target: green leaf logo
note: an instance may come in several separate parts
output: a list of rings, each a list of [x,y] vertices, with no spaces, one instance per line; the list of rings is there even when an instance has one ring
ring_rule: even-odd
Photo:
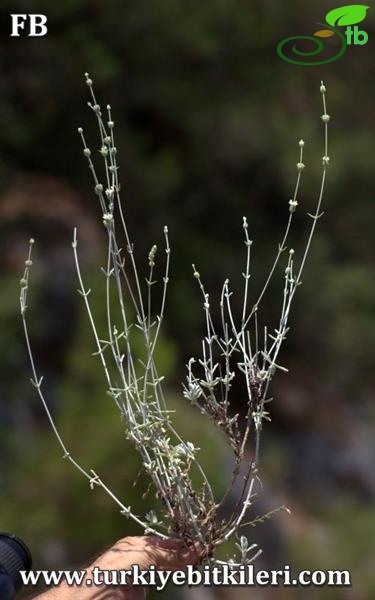
[[[348,6],[340,7],[333,10],[329,12],[326,16],[326,20],[329,25],[333,26],[337,25],[342,26],[353,25],[358,23],[365,19],[367,10],[370,6],[360,5],[350,5]]]

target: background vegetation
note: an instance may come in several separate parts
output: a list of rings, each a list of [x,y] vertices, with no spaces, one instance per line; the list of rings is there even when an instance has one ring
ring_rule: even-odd
[[[97,268],[103,258],[103,231],[76,129],[83,124],[93,140],[95,124],[85,104],[88,96],[82,73],[92,72],[100,99],[111,103],[115,115],[123,191],[139,264],[144,264],[152,243],[162,243],[162,225],[169,224],[173,261],[166,323],[159,356],[160,369],[167,375],[170,401],[178,409],[177,426],[203,449],[203,459],[220,493],[229,467],[227,451],[208,423],[183,401],[180,384],[187,359],[197,350],[202,326],[201,297],[191,274],[191,263],[196,262],[211,294],[218,294],[224,277],[240,283],[243,252],[241,217],[247,215],[254,244],[253,293],[259,290],[283,229],[294,179],[298,138],[306,139],[306,167],[293,244],[301,249],[308,225],[306,213],[312,206],[317,190],[321,156],[320,79],[327,83],[331,130],[331,160],[324,217],[320,224],[294,310],[293,327],[281,359],[291,373],[279,375],[273,386],[272,420],[262,437],[262,489],[256,510],[260,512],[286,503],[292,511],[250,531],[250,536],[264,548],[263,565],[278,568],[289,562],[293,568],[351,568],[354,586],[344,597],[359,600],[375,597],[373,565],[375,555],[374,400],[375,291],[374,264],[374,88],[373,67],[374,19],[370,9],[363,25],[370,37],[366,46],[349,46],[342,59],[321,67],[300,67],[283,62],[276,54],[277,42],[290,35],[312,34],[334,3],[225,0],[181,2],[177,0],[66,0],[62,2],[6,2],[1,2],[0,65],[0,208],[1,328],[0,345],[0,529],[13,531],[29,542],[38,569],[83,564],[118,537],[139,532],[122,518],[104,494],[93,492],[63,460],[29,380],[29,370],[18,314],[18,284],[29,236],[37,240],[31,319],[35,349],[55,414],[71,449],[110,481],[120,496],[148,509],[153,498],[139,499],[146,486],[143,478],[135,489],[130,485],[138,471],[137,457],[124,439],[122,423],[103,390],[103,378],[95,358],[89,329],[76,289],[70,243],[74,225],[79,226],[82,261],[95,292],[95,311],[102,315],[101,276]],[[41,12],[49,15],[49,35],[42,39],[9,38],[10,12]],[[271,322],[279,310],[278,278],[263,305],[263,315]],[[307,598],[343,598],[343,590],[303,590]],[[252,591],[252,598],[299,598],[299,592],[273,590],[266,595]],[[241,389],[234,391],[235,406],[241,411]],[[181,598],[182,591],[169,590],[170,598]]]

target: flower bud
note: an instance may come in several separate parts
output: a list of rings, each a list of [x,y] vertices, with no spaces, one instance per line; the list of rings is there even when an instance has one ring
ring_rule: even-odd
[[[149,253],[148,258],[149,262],[149,266],[151,267],[155,266],[155,262],[154,261],[157,250],[157,246],[155,245],[153,245]]]
[[[193,269],[193,276],[197,279],[201,278],[200,277],[200,274],[196,269],[194,264],[192,265]]]
[[[113,221],[113,215],[110,213],[104,213],[103,216],[103,221],[106,226]]]

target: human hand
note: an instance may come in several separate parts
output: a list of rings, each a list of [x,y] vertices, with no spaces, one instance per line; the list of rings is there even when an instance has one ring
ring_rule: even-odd
[[[182,541],[173,539],[162,539],[156,536],[140,536],[138,537],[128,537],[121,539],[96,559],[87,569],[86,579],[91,578],[94,567],[107,571],[121,571],[130,569],[134,565],[138,565],[140,570],[146,570],[154,564],[157,570],[182,570],[189,564],[194,565],[198,564],[200,559],[198,546],[187,547]],[[77,600],[144,600],[146,596],[145,589],[139,586],[133,587],[131,583],[125,586],[88,586],[84,583],[80,586],[68,586],[65,582],[56,588],[50,590],[38,597],[38,600],[67,600],[73,598]]]

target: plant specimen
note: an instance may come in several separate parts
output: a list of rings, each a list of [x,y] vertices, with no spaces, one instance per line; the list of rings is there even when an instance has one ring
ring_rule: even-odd
[[[210,306],[210,299],[198,269],[193,264],[193,275],[201,292],[205,322],[205,328],[197,355],[188,361],[186,379],[183,383],[183,397],[210,419],[222,432],[233,454],[233,470],[224,496],[215,498],[211,485],[198,460],[199,450],[189,441],[182,439],[174,427],[163,390],[163,377],[158,371],[155,359],[155,352],[165,313],[171,253],[168,228],[164,227],[165,257],[162,284],[161,305],[154,311],[152,289],[155,283],[157,248],[154,244],[148,255],[148,275],[144,285],[140,277],[121,199],[115,138],[115,125],[109,104],[104,111],[96,99],[91,78],[86,73],[86,82],[91,96],[89,105],[97,121],[100,140],[99,152],[103,163],[104,180],[100,176],[82,128],[78,129],[83,145],[83,152],[91,172],[108,241],[106,264],[103,270],[106,295],[106,334],[99,333],[90,303],[90,290],[85,286],[78,256],[78,236],[75,228],[72,244],[80,294],[85,305],[96,345],[96,358],[103,366],[108,394],[116,405],[126,425],[126,436],[135,446],[141,457],[143,468],[148,474],[160,505],[158,514],[152,510],[141,518],[133,508],[117,498],[97,473],[80,465],[66,447],[53,419],[43,392],[42,379],[37,373],[27,326],[27,300],[34,240],[30,239],[29,252],[21,282],[20,307],[33,376],[32,380],[65,456],[88,480],[91,487],[100,486],[112,497],[123,515],[137,522],[143,530],[162,537],[177,536],[189,544],[197,540],[203,548],[204,558],[213,563],[223,563],[215,558],[215,549],[233,536],[237,537],[238,556],[229,559],[231,564],[249,564],[262,551],[241,534],[242,527],[249,524],[248,512],[254,501],[258,476],[260,438],[264,422],[269,420],[268,404],[270,383],[277,370],[286,370],[278,361],[280,350],[288,332],[291,307],[304,268],[321,210],[329,159],[328,152],[328,126],[330,119],[326,107],[326,89],[322,81],[320,88],[323,106],[322,122],[324,133],[321,182],[306,244],[297,266],[293,249],[287,250],[287,242],[298,200],[301,180],[304,169],[304,140],[299,140],[296,182],[289,207],[286,229],[263,287],[254,302],[250,302],[251,241],[247,219],[243,218],[244,241],[246,250],[243,277],[243,297],[241,314],[237,317],[232,309],[230,281],[225,280],[220,293],[220,320],[214,323]],[[280,260],[285,256],[284,282],[279,323],[274,330],[260,324],[259,308]],[[231,389],[235,378],[241,378],[246,400],[246,412],[244,421],[231,411]],[[235,486],[240,491],[229,515],[223,516],[222,508]],[[134,336],[143,338],[144,354],[141,358],[134,351]],[[193,485],[191,475],[194,469],[199,475],[200,485]],[[268,517],[270,513],[249,521],[254,524]],[[250,445],[253,457],[249,460],[247,449]]]

